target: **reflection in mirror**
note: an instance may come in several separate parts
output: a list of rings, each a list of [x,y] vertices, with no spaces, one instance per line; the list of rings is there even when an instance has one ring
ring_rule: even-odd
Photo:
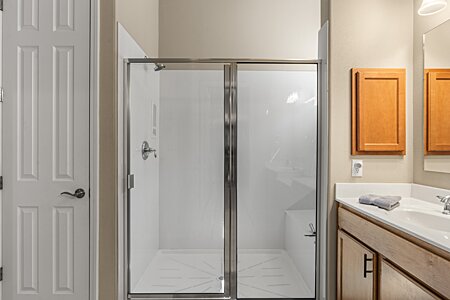
[[[424,167],[426,171],[433,171],[450,173],[450,78],[450,19],[435,28],[424,35],[424,120],[424,155],[425,153]]]

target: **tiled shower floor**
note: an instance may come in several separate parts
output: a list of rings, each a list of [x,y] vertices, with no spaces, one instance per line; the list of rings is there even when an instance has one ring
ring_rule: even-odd
[[[132,292],[137,293],[219,293],[223,292],[223,259],[220,251],[208,250],[160,250],[150,264]],[[314,295],[307,286],[301,275],[296,269],[288,254],[283,250],[241,250],[238,256],[238,293],[240,298],[310,298]]]

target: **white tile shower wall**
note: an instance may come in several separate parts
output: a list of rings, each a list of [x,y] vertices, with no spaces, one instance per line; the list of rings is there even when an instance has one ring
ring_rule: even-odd
[[[315,238],[310,236],[304,236],[310,234],[311,234],[309,223],[315,224],[315,217],[316,213],[315,210],[292,210],[286,211],[285,218],[285,249],[293,261],[298,271],[302,276],[311,292],[315,290]]]
[[[316,71],[239,71],[238,77],[238,249],[284,249],[285,210],[296,210],[315,209],[316,193],[316,140],[317,126]]]
[[[131,192],[130,223],[131,229],[130,240],[131,244],[130,253],[130,288],[133,289],[144,272],[147,266],[156,254],[159,248],[159,232],[158,165],[158,161],[151,159],[144,162],[139,154],[140,146],[143,140],[148,140],[151,146],[158,148],[158,141],[151,138],[151,103],[159,104],[159,75],[149,66],[134,66],[132,68],[132,78],[130,82],[131,114],[131,141],[132,155],[131,164],[132,172],[135,176],[135,188]],[[123,107],[123,58],[134,57],[142,57],[146,55],[136,42],[120,24],[118,24],[119,66],[118,92],[119,98],[119,107]],[[125,182],[123,175],[123,169],[119,169],[119,182]],[[119,133],[120,145],[123,145],[123,134]],[[123,124],[122,114],[119,114],[119,123]],[[124,191],[119,189],[119,194],[123,195]],[[123,157],[122,151],[118,157]],[[123,165],[121,160],[119,167]]]
[[[160,245],[162,249],[223,249],[224,203],[223,199],[224,183],[224,103],[223,70],[203,70],[197,71],[168,69],[161,71],[160,148]]]
[[[239,200],[239,249],[284,249],[285,213],[286,209],[315,209],[316,108],[316,72],[288,72],[275,74],[248,71],[239,73],[240,104],[239,109],[239,173],[241,194]],[[162,249],[221,249],[223,242],[223,71],[186,71],[164,70],[161,74],[160,149],[160,245]],[[268,145],[264,148],[253,148],[261,144]],[[260,86],[261,90],[250,89],[256,85]]]

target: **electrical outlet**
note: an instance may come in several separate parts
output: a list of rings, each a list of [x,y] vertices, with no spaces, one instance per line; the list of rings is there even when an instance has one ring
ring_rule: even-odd
[[[361,160],[352,160],[352,177],[362,177],[363,175],[363,161]]]

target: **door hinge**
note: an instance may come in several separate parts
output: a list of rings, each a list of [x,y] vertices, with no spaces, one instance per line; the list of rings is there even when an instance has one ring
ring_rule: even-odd
[[[134,174],[129,174],[127,177],[127,188],[130,189],[134,188]]]
[[[2,103],[4,99],[4,92],[3,88],[0,88],[0,103]]]
[[[0,190],[3,190],[3,176],[0,176]]]
[[[1,267],[0,270],[0,281],[3,281],[3,267]]]

